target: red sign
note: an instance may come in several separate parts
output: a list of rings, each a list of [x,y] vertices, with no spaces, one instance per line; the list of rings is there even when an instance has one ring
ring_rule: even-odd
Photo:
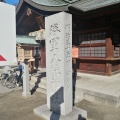
[[[2,56],[0,54],[0,61],[6,61],[6,59]]]
[[[78,48],[77,47],[73,47],[72,50],[72,58],[78,58]]]

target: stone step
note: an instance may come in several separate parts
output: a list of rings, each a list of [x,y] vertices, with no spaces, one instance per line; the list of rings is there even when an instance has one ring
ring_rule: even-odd
[[[77,88],[77,94],[76,92],[78,99],[78,101],[81,101],[81,98],[86,100],[92,102],[100,104],[110,105],[115,107],[119,107],[120,103],[120,99],[119,96],[115,96],[108,94],[101,93],[96,91],[92,91],[90,90]]]
[[[80,90],[76,88],[75,93],[75,103],[77,103],[83,100],[83,92],[82,91],[78,91]]]
[[[119,97],[120,95],[116,96],[116,95],[103,92],[99,90],[99,91],[96,90],[91,88],[91,87],[88,86],[84,87],[79,84],[81,84],[79,80],[77,80],[76,83],[75,98],[75,103],[76,103],[83,100],[84,99],[91,102],[102,104],[111,105],[116,107],[120,106],[120,99]],[[46,93],[46,77],[42,77],[39,82],[38,80],[37,82],[37,78],[36,77],[32,77],[31,82],[30,80],[30,84],[34,86],[38,86],[38,88],[40,92],[44,89],[44,93]]]
[[[30,81],[30,84],[33,86],[40,87],[38,88],[46,89],[46,78],[44,77],[39,80],[36,79],[38,78],[32,77]]]
[[[47,93],[46,89],[40,88],[41,87],[36,87],[30,84],[30,89],[33,90],[33,89],[38,92],[40,92],[46,94]]]
[[[83,98],[86,100],[97,103],[109,105],[116,107],[118,107],[120,105],[120,101],[118,96],[115,96],[107,94],[96,92],[92,91],[84,90]]]
[[[46,84],[46,77],[43,77],[39,79],[38,77],[34,76],[32,76],[31,79],[31,81],[36,82],[41,82]]]
[[[38,88],[37,91],[42,93],[47,94],[47,90],[46,89]]]
[[[35,87],[40,87],[38,88],[46,89],[46,84],[41,83],[37,84],[39,83],[35,83],[32,81],[30,81],[30,84]]]
[[[36,91],[41,92],[46,94],[47,90],[45,89],[47,89],[46,82],[46,77],[41,78],[40,82],[38,82],[36,77],[33,78],[32,76],[32,80],[31,78],[30,83],[31,89],[36,86],[37,90],[36,88]],[[77,93],[77,90],[75,93],[75,103],[79,102],[79,101],[83,100],[81,96],[79,96],[81,95]]]

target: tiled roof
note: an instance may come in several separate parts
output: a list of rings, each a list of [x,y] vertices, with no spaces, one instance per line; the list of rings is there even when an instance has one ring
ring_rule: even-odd
[[[79,0],[63,0],[69,3],[73,3],[77,1],[81,1]]]
[[[61,6],[68,5],[68,3],[62,0],[30,0],[33,2],[41,5],[48,6]]]
[[[65,6],[65,5],[69,7],[70,6],[74,7],[75,8],[85,12],[88,11],[96,9],[103,7],[109,6],[112,5],[119,3],[120,3],[120,0],[30,0],[33,2],[37,4],[43,5],[46,6],[54,6],[52,7],[57,6]]]
[[[35,41],[35,37],[28,36],[22,35],[18,36],[17,34],[16,38],[16,42],[19,44],[27,44],[31,45],[29,44],[33,45],[37,45],[39,44]]]
[[[24,1],[34,7],[41,10],[46,11],[66,11],[70,10],[67,8],[72,7],[74,8],[82,11],[85,12],[89,11],[94,10],[105,7],[112,5],[118,4],[119,3],[120,5],[120,0],[20,0],[17,10],[17,12],[20,8],[20,7]]]
[[[88,11],[93,10],[104,7],[112,5],[119,3],[120,3],[120,0],[82,0],[73,4],[70,5],[75,8],[85,12]]]

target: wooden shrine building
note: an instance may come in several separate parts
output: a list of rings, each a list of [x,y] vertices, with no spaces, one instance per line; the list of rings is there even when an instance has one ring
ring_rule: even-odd
[[[36,47],[40,46],[39,45],[35,40],[35,37],[33,37],[22,35],[18,36],[17,34],[16,38],[16,42],[17,46],[16,44],[17,50],[17,52],[18,62],[26,60],[29,62],[29,67],[30,69],[28,70],[32,71],[34,66],[33,63],[34,61],[37,62],[34,56],[38,55],[40,54],[36,52]],[[37,68],[37,63],[35,65]]]
[[[109,76],[117,73],[120,72],[120,0],[20,0],[16,12],[17,36],[18,35],[27,35],[31,32],[37,31],[45,28],[45,24],[44,19],[47,16],[63,11],[67,12],[72,14],[72,18],[73,24],[72,22],[73,36],[72,41],[73,45],[77,46],[79,50],[79,54],[77,60],[77,67],[78,71],[85,73],[90,73],[103,75],[107,75]],[[38,38],[38,40],[40,44],[41,60],[40,65],[41,66],[45,67],[45,41],[43,40],[39,40]]]

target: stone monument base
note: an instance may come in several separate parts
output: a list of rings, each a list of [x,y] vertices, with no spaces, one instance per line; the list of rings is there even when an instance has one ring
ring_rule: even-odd
[[[34,113],[39,116],[45,119],[46,120],[86,120],[87,118],[87,111],[74,107],[73,106],[73,111],[69,114],[65,116],[60,115],[51,111],[47,108],[47,104],[44,105],[39,107],[38,107],[34,109]],[[81,117],[83,118],[78,118]]]

